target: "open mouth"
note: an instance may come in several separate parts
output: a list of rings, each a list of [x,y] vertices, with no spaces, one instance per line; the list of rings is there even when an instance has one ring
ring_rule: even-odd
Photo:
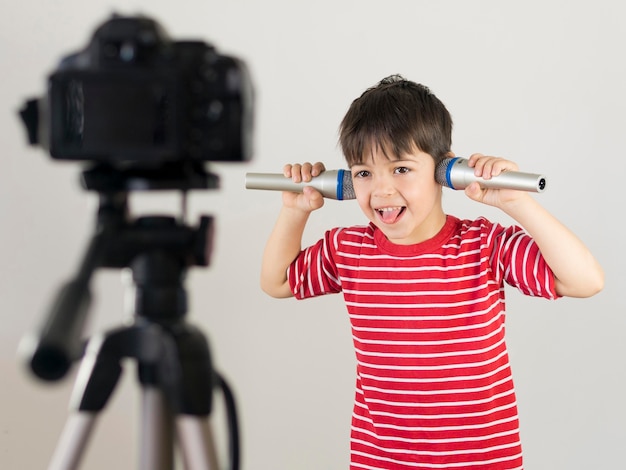
[[[396,207],[386,207],[375,210],[378,214],[382,222],[386,224],[392,224],[396,222],[402,215],[407,207],[401,206]]]

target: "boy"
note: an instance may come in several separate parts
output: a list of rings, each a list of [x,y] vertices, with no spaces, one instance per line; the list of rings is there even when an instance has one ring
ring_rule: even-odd
[[[264,253],[260,287],[271,296],[305,298],[342,291],[351,323],[357,362],[356,387],[351,436],[351,469],[522,469],[522,458],[516,402],[504,334],[504,282],[516,287],[525,294],[552,299],[562,296],[589,297],[603,289],[603,270],[581,241],[524,191],[483,189],[475,182],[464,191],[472,200],[500,208],[520,225],[506,228],[482,218],[462,221],[442,210],[442,188],[434,179],[436,163],[451,154],[452,119],[444,106],[426,87],[393,75],[366,91],[354,101],[340,125],[340,143],[352,175],[357,202],[369,221],[369,225],[330,229],[318,243],[301,250],[301,239],[309,214],[325,203],[320,193],[308,186],[300,193],[283,192],[283,206]],[[468,159],[476,175],[487,179],[518,166],[504,159],[475,154]],[[285,165],[284,174],[297,182],[306,181],[325,170],[322,164]]]

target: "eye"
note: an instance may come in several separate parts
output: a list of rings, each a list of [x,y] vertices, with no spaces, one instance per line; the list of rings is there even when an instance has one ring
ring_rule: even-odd
[[[405,174],[409,172],[410,170],[409,168],[402,166],[394,169],[394,173],[397,174]]]
[[[364,178],[370,176],[370,172],[366,170],[361,170],[353,173],[353,178]]]

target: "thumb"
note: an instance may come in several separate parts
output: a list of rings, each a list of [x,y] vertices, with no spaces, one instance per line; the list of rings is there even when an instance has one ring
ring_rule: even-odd
[[[324,205],[324,199],[321,193],[313,188],[306,185],[303,189],[303,193],[307,201],[310,210],[316,210],[320,208]]]
[[[476,201],[481,202],[484,196],[483,192],[478,182],[474,182],[467,186],[464,191],[467,196],[471,199]]]

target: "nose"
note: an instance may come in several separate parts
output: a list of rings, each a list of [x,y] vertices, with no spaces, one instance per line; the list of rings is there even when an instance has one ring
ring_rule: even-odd
[[[381,174],[377,174],[374,179],[374,195],[381,197],[389,196],[395,193],[395,187],[393,177],[392,175],[385,172]]]

